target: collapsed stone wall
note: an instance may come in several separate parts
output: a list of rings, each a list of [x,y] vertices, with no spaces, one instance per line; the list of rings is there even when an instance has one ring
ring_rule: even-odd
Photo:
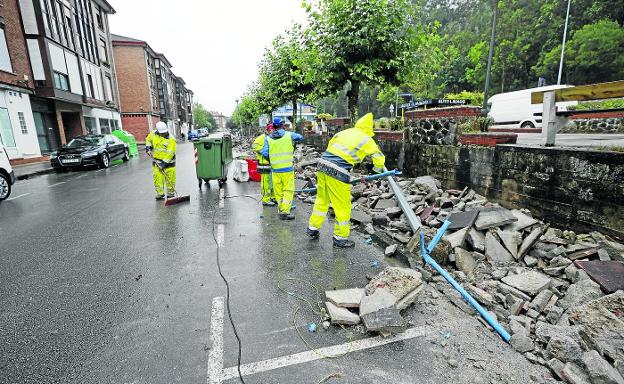
[[[495,147],[433,145],[409,142],[377,140],[380,148],[386,156],[388,169],[399,168],[409,177],[430,175],[440,180],[445,188],[461,189],[466,186],[508,208],[528,208],[538,217],[574,230],[598,230],[620,239],[624,238],[624,153],[604,152],[570,149],[525,147],[517,145],[499,145]],[[325,137],[306,137],[307,143],[324,150],[329,140]]]

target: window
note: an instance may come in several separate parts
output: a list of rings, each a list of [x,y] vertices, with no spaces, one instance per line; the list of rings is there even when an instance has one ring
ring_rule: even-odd
[[[0,108],[0,137],[1,135],[4,143],[7,147],[16,147],[16,145],[14,137],[8,109],[4,108]]]
[[[18,115],[21,131],[22,134],[28,134],[28,131],[25,119],[24,113],[22,112],[18,112]]]
[[[105,78],[105,86],[106,96],[105,94],[106,101],[113,101],[112,88],[112,81],[110,76],[106,75]]]
[[[100,59],[105,62],[108,63],[107,45],[105,40],[104,39],[100,39],[99,42],[99,49]]]
[[[66,32],[67,43],[69,47],[73,49],[74,47],[74,34],[72,25],[72,21],[70,17],[66,16],[66,20],[65,24]]]
[[[101,134],[109,134],[111,133],[111,129],[109,124],[109,120],[107,119],[99,119],[100,128]]]
[[[61,90],[65,91],[69,91],[69,81],[68,76],[59,72],[54,72],[54,87]]]
[[[84,118],[85,122],[86,129],[88,134],[97,134],[97,129],[96,125],[95,118],[85,116]]]
[[[88,93],[88,97],[94,98],[95,97],[94,92],[94,88],[92,75],[88,74],[87,75],[87,81]]]
[[[102,30],[103,30],[103,20],[101,10],[98,8],[96,11],[96,18],[98,27]]]
[[[5,33],[4,24],[4,19],[0,18],[0,70],[8,72],[12,72],[13,71],[9,54]]]

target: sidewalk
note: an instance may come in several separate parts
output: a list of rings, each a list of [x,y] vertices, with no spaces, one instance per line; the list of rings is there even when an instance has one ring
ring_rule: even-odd
[[[27,179],[34,176],[46,174],[54,172],[54,170],[51,166],[49,161],[44,161],[46,162],[41,162],[22,165],[16,165],[12,167],[18,180],[22,180]]]

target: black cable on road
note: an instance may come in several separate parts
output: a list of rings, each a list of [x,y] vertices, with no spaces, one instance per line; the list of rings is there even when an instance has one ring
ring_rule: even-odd
[[[219,275],[224,282],[226,286],[226,306],[230,323],[233,329],[234,334],[238,344],[237,369],[239,377],[241,383],[246,384],[243,377],[241,370],[242,348],[242,343],[233,320],[230,308],[230,288],[229,283],[227,279],[222,272],[220,258],[220,248],[217,237],[215,232],[216,226],[216,216],[217,208],[216,205],[213,209],[212,222],[212,234],[216,247],[216,258]]]

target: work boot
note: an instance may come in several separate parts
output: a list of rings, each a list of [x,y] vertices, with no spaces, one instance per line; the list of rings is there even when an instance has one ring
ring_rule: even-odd
[[[333,245],[334,247],[345,248],[350,248],[355,246],[355,245],[354,241],[347,239],[339,239],[333,238]]]
[[[320,235],[320,231],[316,229],[312,229],[308,227],[306,230],[307,235],[312,239],[318,239]]]
[[[279,216],[280,219],[283,220],[293,220],[295,219],[295,215],[291,213],[280,213]]]
[[[161,200],[165,198],[165,196],[160,194],[155,196],[155,200]]]
[[[169,199],[175,197],[175,194],[168,194],[166,195],[167,199]]]
[[[268,201],[266,202],[262,202],[262,205],[265,206],[274,206],[277,204],[273,201]]]

